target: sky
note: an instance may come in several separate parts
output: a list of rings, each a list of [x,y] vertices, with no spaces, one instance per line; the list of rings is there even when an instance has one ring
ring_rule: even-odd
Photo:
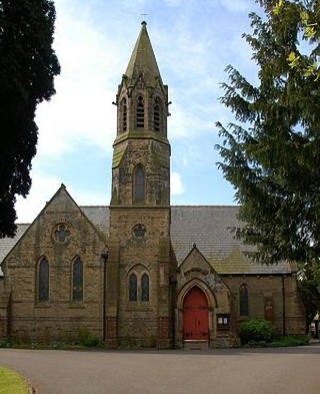
[[[245,32],[251,32],[249,12],[258,10],[255,0],[56,0],[56,22],[54,47],[61,66],[61,73],[55,80],[56,93],[49,102],[42,103],[37,107],[36,120],[39,130],[37,154],[32,163],[32,187],[27,198],[18,197],[16,206],[19,223],[31,222],[63,182],[78,205],[106,205],[110,204],[112,147],[116,134],[116,107],[112,105],[141,27],[141,21],[146,19],[148,31],[163,81],[169,86],[170,116],[168,120],[168,137],[171,144],[171,205],[235,205],[233,187],[226,181],[217,166],[220,158],[215,145],[222,142],[214,122],[219,121],[224,125],[234,121],[232,113],[218,101],[223,94],[220,83],[227,80],[226,67],[230,63],[251,82],[257,82],[257,67],[251,59],[252,54],[249,46],[241,36]]]

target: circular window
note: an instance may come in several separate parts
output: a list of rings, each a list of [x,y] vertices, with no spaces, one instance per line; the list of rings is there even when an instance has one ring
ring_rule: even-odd
[[[70,235],[70,231],[69,231],[67,226],[65,223],[61,223],[57,225],[56,226],[53,232],[53,236],[55,241],[61,243],[65,243]]]
[[[146,230],[145,226],[141,224],[137,224],[133,229],[134,236],[138,239],[143,239],[145,236]]]

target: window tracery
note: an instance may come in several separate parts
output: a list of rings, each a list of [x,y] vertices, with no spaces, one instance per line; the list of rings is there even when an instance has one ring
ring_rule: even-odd
[[[59,223],[55,228],[53,235],[55,241],[61,243],[65,243],[70,235],[71,234],[69,230],[67,225],[64,223]]]

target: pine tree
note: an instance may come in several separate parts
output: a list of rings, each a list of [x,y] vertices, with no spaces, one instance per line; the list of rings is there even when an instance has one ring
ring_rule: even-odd
[[[31,169],[31,161],[35,154],[38,134],[38,130],[34,120],[36,107],[42,100],[49,100],[54,93],[53,79],[60,71],[58,60],[52,48],[55,16],[55,10],[53,1],[47,0],[0,0],[0,129],[1,133],[0,156],[0,237],[6,236],[13,236],[16,229],[15,223],[16,215],[14,206],[17,195],[27,196],[31,185],[31,181],[29,173]]]
[[[254,257],[259,261],[267,263],[274,263],[286,258],[305,262],[318,261],[320,254],[320,79],[315,74],[306,72],[306,68],[314,63],[320,54],[318,29],[310,42],[310,37],[305,36],[305,26],[301,14],[308,13],[310,22],[320,25],[319,1],[282,1],[283,6],[279,8],[279,1],[269,0],[258,1],[265,12],[262,18],[255,13],[250,14],[253,34],[243,34],[253,51],[253,60],[257,63],[259,70],[259,86],[254,86],[232,67],[228,65],[229,83],[222,84],[225,94],[220,101],[234,112],[236,120],[243,124],[230,124],[227,128],[217,122],[223,143],[217,147],[222,157],[222,162],[218,163],[228,181],[232,183],[236,190],[235,200],[241,205],[239,217],[244,223],[243,227],[237,230],[237,235],[248,243],[257,245],[257,252]],[[299,67],[292,63],[292,53],[299,59]],[[308,45],[299,45],[299,39],[307,41]]]

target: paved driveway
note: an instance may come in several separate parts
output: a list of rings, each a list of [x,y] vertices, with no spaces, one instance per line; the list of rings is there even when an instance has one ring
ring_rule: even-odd
[[[0,349],[0,365],[8,366],[15,369],[31,380],[38,389],[40,394],[112,394],[133,393],[198,394],[206,393],[223,394],[228,393],[251,394],[320,394],[320,345],[313,345],[305,347],[252,350],[248,349],[213,350],[204,352],[187,351],[146,351],[142,352],[124,351],[59,351]]]

